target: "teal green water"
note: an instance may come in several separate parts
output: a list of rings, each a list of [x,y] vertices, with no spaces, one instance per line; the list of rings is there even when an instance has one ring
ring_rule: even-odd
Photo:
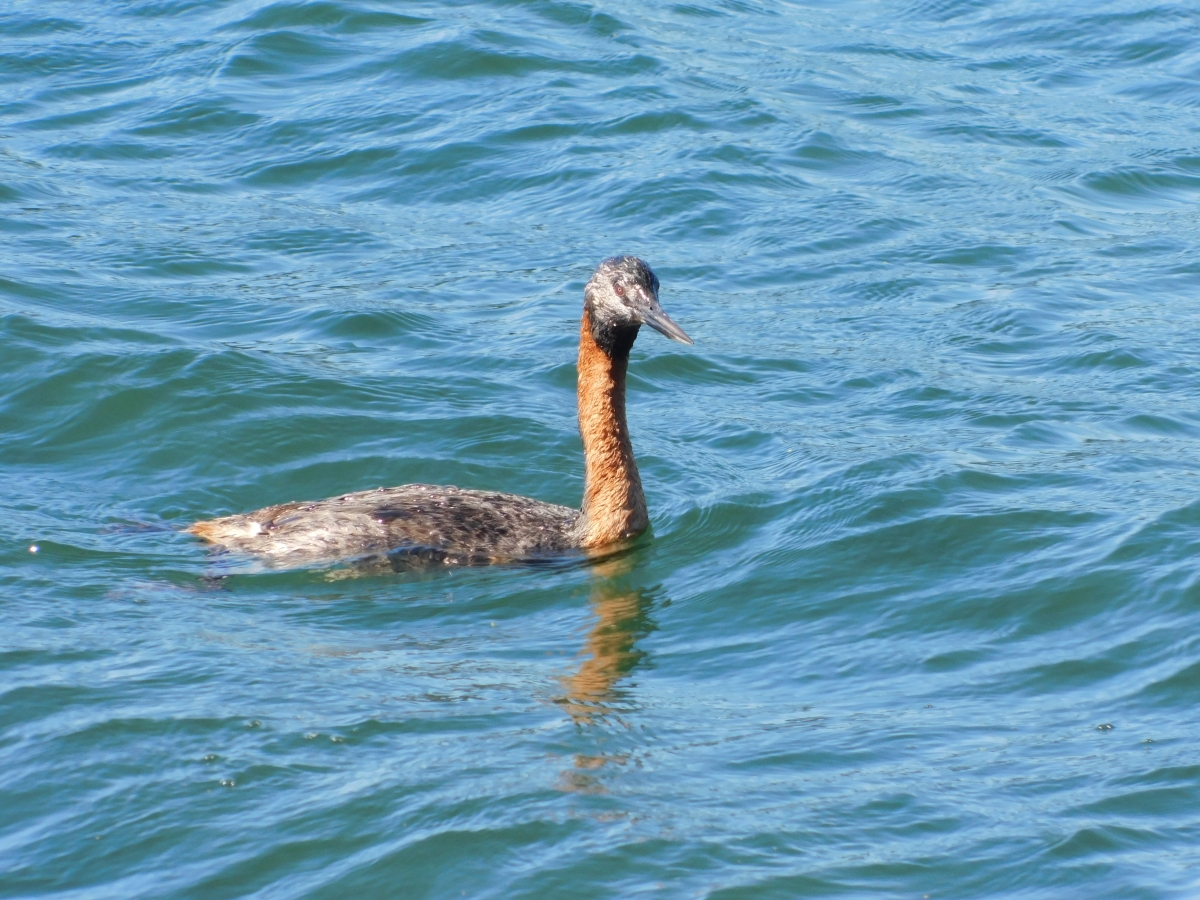
[[[1200,883],[1200,10],[1180,0],[815,2],[704,0],[678,5],[567,2],[15,1],[0,14],[0,897],[71,898],[1188,897]],[[262,572],[218,562],[176,528],[200,517],[414,480],[511,491],[576,505],[583,484],[574,406],[574,355],[582,286],[598,260],[619,251],[643,255],[661,277],[663,306],[697,341],[693,349],[644,333],[633,353],[629,418],[653,519],[653,538],[617,563],[345,579],[340,571]]]

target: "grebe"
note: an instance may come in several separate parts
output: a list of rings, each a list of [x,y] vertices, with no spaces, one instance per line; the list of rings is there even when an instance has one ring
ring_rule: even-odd
[[[226,549],[263,557],[275,566],[297,566],[386,553],[394,565],[476,565],[534,559],[574,550],[593,551],[621,544],[644,532],[650,522],[628,432],[625,407],[626,374],[629,354],[641,325],[646,324],[673,340],[692,345],[693,341],[662,309],[658,301],[659,279],[639,257],[621,256],[603,260],[585,287],[578,359],[578,413],[585,460],[585,486],[580,510],[510,494],[419,484],[357,492],[317,502],[291,502],[248,513],[196,522],[185,531]]]

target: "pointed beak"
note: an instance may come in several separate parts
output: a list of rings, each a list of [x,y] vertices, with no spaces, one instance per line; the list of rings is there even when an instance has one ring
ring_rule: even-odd
[[[682,343],[690,345],[694,343],[684,330],[669,317],[662,309],[656,298],[648,295],[642,308],[638,311],[643,322],[670,339]]]

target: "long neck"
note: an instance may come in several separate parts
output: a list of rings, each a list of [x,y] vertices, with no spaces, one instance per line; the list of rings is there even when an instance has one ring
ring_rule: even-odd
[[[637,332],[636,327],[605,336],[603,346],[597,341],[590,313],[585,309],[582,323],[578,364],[579,423],[585,458],[585,481],[581,521],[581,545],[586,548],[599,547],[633,537],[645,530],[649,523],[644,496],[629,437],[625,407],[626,375],[629,351]]]

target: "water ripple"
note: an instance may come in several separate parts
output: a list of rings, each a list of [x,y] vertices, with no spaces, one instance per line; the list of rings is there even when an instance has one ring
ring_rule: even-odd
[[[1044,9],[1025,0],[911,0],[899,5],[717,1],[657,7],[489,0],[398,6],[353,0],[144,0],[123,6],[16,3],[0,31],[0,376],[5,637],[0,646],[0,864],[9,894],[377,896],[674,895],[1185,896],[1195,890],[1195,691],[1200,671],[1200,503],[1195,201],[1200,181],[1195,135],[1197,12],[1182,4],[1121,0]],[[629,415],[655,534],[598,570],[581,564],[369,578],[357,569],[269,573],[210,559],[177,527],[199,516],[407,481],[449,482],[577,503],[582,487],[573,391],[580,295],[592,264],[615,251],[645,255],[663,280],[663,304],[698,341],[683,349],[644,333],[631,360]]]

